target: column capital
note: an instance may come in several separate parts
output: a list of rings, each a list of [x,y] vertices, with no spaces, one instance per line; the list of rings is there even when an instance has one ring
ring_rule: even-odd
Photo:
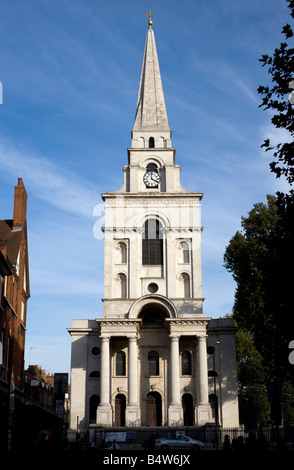
[[[127,336],[127,338],[129,342],[133,341],[134,342],[138,340],[138,335],[134,335],[136,336]]]
[[[204,341],[205,340],[206,342],[208,335],[204,334],[202,335],[197,335],[198,340],[200,341]]]
[[[169,335],[170,340],[173,341],[178,341],[180,337],[180,335],[179,335],[171,334],[173,335]]]
[[[103,336],[100,336],[102,342],[106,342],[110,341],[111,336],[110,338],[110,336],[106,336],[102,335]]]

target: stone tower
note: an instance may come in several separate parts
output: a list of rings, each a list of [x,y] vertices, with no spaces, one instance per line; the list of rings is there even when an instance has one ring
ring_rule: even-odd
[[[183,421],[180,378],[180,343],[182,350],[189,346],[187,353],[191,375],[195,373],[194,400],[195,419],[199,424],[210,420],[210,408],[208,401],[206,348],[206,328],[209,321],[203,314],[202,306],[200,201],[203,194],[183,189],[180,183],[180,167],[175,162],[176,149],[172,145],[171,131],[169,127],[154,34],[151,24],[147,33],[131,147],[128,151],[128,164],[124,168],[124,185],[118,191],[102,194],[105,205],[105,267],[104,312],[99,323],[101,330],[102,349],[101,376],[101,401],[98,411],[98,423],[104,424],[112,422],[115,405],[111,404],[111,397],[117,388],[126,391],[125,422],[131,423],[148,421],[148,407],[143,404],[142,399],[148,402],[148,393],[152,390],[156,407],[167,410],[157,414],[156,422],[172,424]],[[110,357],[122,351],[128,365],[128,380],[118,388],[115,379],[110,381],[111,368],[109,364]],[[154,352],[155,374],[148,374],[152,356]]]

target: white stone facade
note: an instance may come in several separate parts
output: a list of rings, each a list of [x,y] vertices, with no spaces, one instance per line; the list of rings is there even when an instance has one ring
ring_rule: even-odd
[[[201,259],[201,216],[200,207],[202,193],[184,190],[180,183],[180,167],[176,163],[166,111],[153,30],[150,28],[147,33],[135,122],[132,134],[132,145],[128,152],[128,164],[124,168],[124,184],[120,190],[102,195],[105,205],[105,254],[103,315],[97,320],[73,320],[72,328],[68,330],[72,337],[71,376],[71,430],[84,433],[92,426],[201,426],[214,421],[217,408],[217,422],[226,427],[239,426],[235,353],[235,330],[230,320],[213,320],[203,314]],[[207,354],[207,346],[214,346],[214,354]]]

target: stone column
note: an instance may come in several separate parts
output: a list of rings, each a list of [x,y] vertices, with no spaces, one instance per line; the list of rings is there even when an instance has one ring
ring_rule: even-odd
[[[138,365],[137,350],[137,337],[129,337],[128,342],[128,405],[138,405],[137,390],[138,386],[137,381],[137,369]]]
[[[169,366],[170,374],[170,402],[168,410],[168,425],[182,425],[183,421],[183,411],[180,399],[180,382],[179,349],[179,336],[170,336],[170,368]]]
[[[179,356],[179,337],[173,335],[170,339],[170,375],[171,381],[170,385],[171,389],[171,400],[170,405],[180,405],[180,379]]]
[[[207,357],[206,336],[199,336],[198,339],[198,361],[199,383],[199,404],[208,403],[208,380]]]
[[[198,336],[198,405],[196,408],[196,421],[198,426],[203,425],[211,421],[212,418],[211,407],[208,400],[208,379],[207,356],[207,350],[206,335]]]
[[[126,408],[126,426],[141,425],[140,416],[141,418],[140,408],[138,402],[138,355],[137,336],[132,336],[128,338],[128,404]]]
[[[101,405],[109,404],[110,378],[110,354],[109,350],[110,344],[110,337],[101,337],[101,370],[100,381],[101,385],[100,400]]]
[[[101,337],[101,364],[100,387],[100,404],[97,410],[97,424],[101,425],[105,425],[112,426],[112,408],[110,402],[110,341],[110,337]]]

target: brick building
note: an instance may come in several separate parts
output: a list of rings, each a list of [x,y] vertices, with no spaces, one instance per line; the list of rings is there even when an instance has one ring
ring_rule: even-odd
[[[27,195],[23,182],[20,177],[14,192],[14,202],[13,219],[5,220],[0,220],[0,413],[1,417],[0,424],[0,448],[7,448],[7,442],[9,438],[9,417],[14,407],[18,394],[21,389],[24,365],[25,336],[26,330],[27,302],[30,296],[28,254],[27,221],[26,217],[27,207]]]

